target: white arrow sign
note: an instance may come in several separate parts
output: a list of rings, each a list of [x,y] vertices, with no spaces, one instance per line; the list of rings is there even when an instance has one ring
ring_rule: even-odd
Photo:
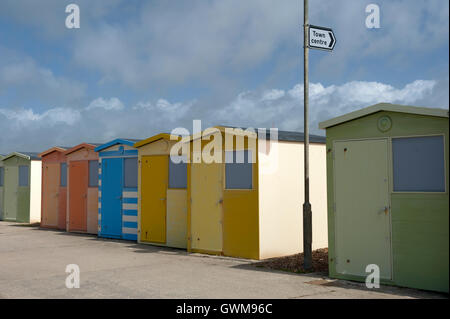
[[[332,29],[328,28],[310,25],[309,28],[309,47],[313,49],[319,49],[332,51],[336,43],[336,39]]]

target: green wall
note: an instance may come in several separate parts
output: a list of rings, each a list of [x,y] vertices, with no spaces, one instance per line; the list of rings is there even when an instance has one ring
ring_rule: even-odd
[[[28,223],[30,222],[30,187],[17,187],[18,183],[18,165],[25,165],[29,166],[29,171],[31,176],[30,161],[26,159],[16,156],[14,156],[3,161],[5,169],[4,203],[5,210],[12,209],[15,211],[15,218],[10,218],[4,213],[5,220],[15,221],[19,222]],[[14,192],[18,192],[15,197]]]
[[[393,280],[385,283],[415,288],[448,292],[449,288],[449,163],[449,118],[444,118],[392,112],[379,112],[331,127],[326,129],[327,141],[327,171],[328,205],[329,255],[330,276],[337,278],[366,281],[364,277],[349,276],[336,273],[334,241],[335,235],[334,213],[333,158],[332,147],[335,140],[402,137],[407,136],[422,135],[445,134],[446,180],[446,193],[440,194],[432,194],[394,193],[390,190],[391,208],[393,271]],[[384,133],[378,130],[378,119],[386,114],[392,119],[392,127],[389,131]],[[391,145],[389,139],[389,150]]]

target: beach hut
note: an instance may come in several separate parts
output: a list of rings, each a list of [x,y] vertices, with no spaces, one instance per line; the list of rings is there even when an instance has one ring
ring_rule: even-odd
[[[52,228],[66,230],[67,194],[67,166],[65,152],[69,147],[53,147],[39,154],[42,160],[42,197],[41,220],[41,227],[48,228]]]
[[[0,155],[0,220],[3,220],[3,196],[4,178],[4,169],[2,159],[5,157],[2,155]]]
[[[25,152],[14,152],[2,158],[4,175],[3,192],[3,219],[7,221],[13,221],[25,223],[32,223],[39,222],[41,217],[41,160],[37,153]]]
[[[172,146],[179,140],[179,136],[173,136],[174,140],[171,140],[171,135],[162,133],[141,141],[134,145],[138,150],[139,161],[138,184],[138,242],[187,249],[187,167],[186,163],[175,163],[170,160],[170,151]]]
[[[80,232],[84,233],[97,234],[98,222],[98,186],[99,164],[98,154],[94,149],[101,144],[93,143],[82,143],[67,150],[65,153],[68,170],[67,183],[67,203],[66,226],[66,230],[72,232]]]
[[[415,288],[448,292],[449,284],[449,195],[448,191],[449,171],[449,118],[448,110],[416,107],[381,103],[322,122],[319,127],[326,130],[328,197],[329,271],[331,277],[351,280],[364,281],[369,273],[378,274],[383,283]]]
[[[295,254],[303,251],[303,229],[302,206],[304,199],[304,135],[296,132],[274,131],[271,139],[269,132],[254,132],[237,128],[218,126],[189,137],[190,159],[188,166],[187,184],[188,210],[188,251],[214,254],[253,259],[263,259]],[[313,214],[313,238],[312,247],[315,249],[327,247],[325,137],[310,135],[310,198]],[[212,162],[209,156],[213,150],[217,157]]]
[[[95,150],[99,155],[100,160],[99,179],[98,212],[98,237],[117,238],[137,241],[137,236],[138,212],[137,208],[138,174],[138,151],[132,146],[140,140],[119,138],[99,146]]]

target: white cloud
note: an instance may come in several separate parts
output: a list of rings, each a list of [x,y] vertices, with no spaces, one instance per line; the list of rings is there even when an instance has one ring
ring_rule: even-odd
[[[270,59],[280,45],[288,43],[295,47],[298,34],[298,0],[285,0],[279,3],[271,0],[243,1],[236,0],[220,1],[209,1],[193,0],[188,3],[181,2],[159,3],[147,2],[141,7],[138,15],[119,24],[101,23],[94,27],[87,26],[81,28],[76,37],[74,56],[76,62],[83,66],[102,71],[104,81],[118,81],[135,88],[144,88],[151,80],[153,85],[178,85],[190,80],[199,80],[206,82],[221,77],[222,71],[240,73],[253,68]]]
[[[191,128],[192,119],[201,119],[203,128],[221,124],[246,127],[277,127],[282,130],[291,130],[298,131],[303,129],[303,85],[299,84],[287,90],[278,89],[261,91],[246,91],[239,94],[231,101],[224,106],[218,105],[213,108],[197,101],[173,102],[163,98],[152,101],[140,102],[129,108],[125,108],[118,98],[105,99],[100,97],[92,101],[89,106],[81,109],[63,108],[52,108],[40,113],[28,108],[20,108],[16,109],[0,108],[0,126],[10,133],[7,138],[0,134],[0,153],[6,153],[17,148],[38,151],[56,145],[74,145],[84,141],[105,142],[118,137],[143,138],[162,132],[168,132],[177,127]],[[310,108],[311,134],[324,134],[318,128],[318,122],[380,102],[385,102],[423,106],[448,108],[448,78],[441,81],[427,80],[417,80],[398,88],[385,83],[356,81],[338,85],[325,86],[320,83],[310,83]],[[98,116],[98,111],[103,111],[102,116]],[[104,112],[113,108],[115,112]]]
[[[108,100],[101,97],[99,97],[91,102],[87,107],[86,110],[98,109],[102,109],[112,111],[116,111],[123,110],[125,107],[123,103],[117,98],[113,97]]]
[[[410,104],[432,98],[437,82],[430,80],[417,80],[399,89],[387,84],[375,82],[353,81],[339,86],[333,85],[325,87],[320,83],[310,83],[310,100],[311,130],[316,133],[320,133],[317,128],[318,122],[364,107],[381,102],[404,104]],[[226,119],[226,124],[248,126],[275,126],[287,130],[299,130],[303,128],[303,84],[299,84],[288,90],[288,94],[274,94],[272,99],[265,99],[267,92],[263,92],[260,96],[254,92],[246,92],[241,94],[227,106],[217,111],[214,117]],[[437,105],[427,105],[432,107]]]
[[[271,0],[241,0],[213,1],[192,0],[187,4],[183,2],[158,3],[147,2],[141,6],[138,16],[123,19],[122,23],[111,24],[104,21],[94,26],[85,26],[76,35],[74,58],[81,65],[101,72],[103,81],[121,82],[133,88],[146,88],[149,82],[154,86],[171,86],[182,85],[197,80],[210,86],[220,86],[222,81],[240,77],[268,64],[279,64],[277,68],[298,67],[301,36],[301,23],[302,9],[301,2],[294,0],[275,1]],[[386,70],[404,70],[417,67],[417,60],[448,43],[448,1],[437,0],[421,1],[380,1],[381,15],[381,30],[368,30],[365,25],[365,1],[343,0],[339,1],[317,0],[310,7],[311,22],[334,27],[339,42],[333,54],[323,55],[317,54],[316,66],[311,71],[312,75],[319,74],[327,79],[349,79],[347,71],[356,66],[363,72],[372,72],[377,59],[383,57],[387,61],[381,66]]]
[[[261,101],[269,101],[276,100],[282,98],[285,94],[284,90],[273,89],[265,92],[264,91],[263,97],[262,95]]]
[[[81,119],[81,115],[79,111],[73,109],[67,108],[55,108],[49,109],[42,113],[36,113],[31,109],[15,109],[11,110],[3,108],[0,108],[0,113],[13,124],[20,127],[25,126],[36,123],[36,124],[41,125],[53,126],[58,124],[73,125]]]
[[[172,103],[165,99],[158,99],[155,103],[151,102],[138,102],[133,108],[133,110],[146,112],[146,114],[152,114],[156,117],[158,117],[167,121],[173,122],[183,117],[187,114],[192,111],[192,107],[195,105],[196,101],[178,102]]]
[[[55,75],[50,69],[37,65],[34,60],[28,57],[18,56],[10,57],[14,53],[4,54],[0,48],[0,94],[4,91],[13,90],[21,91],[8,101],[11,103],[20,102],[20,103],[32,101],[33,104],[38,100],[41,102],[66,106],[73,106],[80,102],[85,96],[85,85],[75,80],[62,76]]]

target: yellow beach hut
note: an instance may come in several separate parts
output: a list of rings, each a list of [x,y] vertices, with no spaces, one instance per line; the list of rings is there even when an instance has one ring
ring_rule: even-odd
[[[275,131],[272,140],[267,131],[259,132],[230,127],[218,126],[204,131],[189,138],[190,160],[188,166],[187,192],[188,200],[188,251],[254,259],[263,259],[295,254],[303,251],[303,231],[302,206],[304,199],[303,163],[304,159],[304,134],[295,132]],[[313,249],[327,247],[326,158],[325,137],[310,135],[310,187],[313,216]],[[204,154],[210,154],[213,148],[224,151],[212,161]],[[244,159],[242,164],[239,158]]]
[[[180,137],[172,137],[176,140],[171,140],[171,135],[162,133],[136,143],[134,147],[138,149],[138,242],[187,249],[187,163],[175,163],[170,160],[170,151],[173,145],[179,141]]]

